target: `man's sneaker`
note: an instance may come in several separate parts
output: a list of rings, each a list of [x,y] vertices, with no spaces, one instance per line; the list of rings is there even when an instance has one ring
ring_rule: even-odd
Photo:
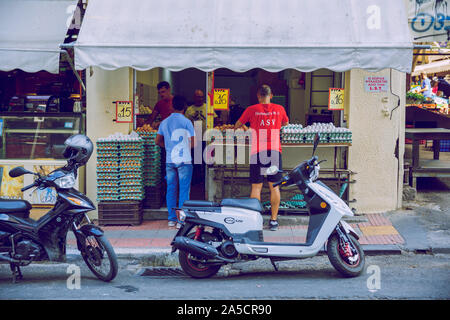
[[[168,223],[168,227],[175,227],[176,226],[176,222],[174,221],[169,221]]]
[[[182,223],[177,223],[176,225],[176,229],[180,229],[182,225],[180,224]]]
[[[278,230],[278,226],[279,226],[278,222],[275,220],[269,220],[269,227],[270,231],[274,231]]]

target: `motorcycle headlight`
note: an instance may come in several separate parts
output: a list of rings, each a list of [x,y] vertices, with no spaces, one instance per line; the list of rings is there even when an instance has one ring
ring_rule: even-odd
[[[74,173],[70,173],[68,174],[63,176],[59,178],[54,180],[54,182],[58,187],[63,189],[67,189],[71,188],[75,186],[75,177]]]

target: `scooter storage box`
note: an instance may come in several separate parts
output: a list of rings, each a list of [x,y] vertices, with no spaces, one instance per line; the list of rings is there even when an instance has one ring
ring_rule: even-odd
[[[131,225],[135,226],[141,224],[143,219],[143,206],[142,201],[115,201],[111,202],[98,202],[98,209],[99,225],[103,226],[108,225]]]

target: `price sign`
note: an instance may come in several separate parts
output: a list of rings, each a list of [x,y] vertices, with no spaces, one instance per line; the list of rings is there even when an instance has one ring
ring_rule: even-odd
[[[119,123],[132,123],[133,121],[133,102],[131,101],[116,101],[116,122]]]
[[[344,89],[342,88],[329,88],[329,93],[328,110],[343,110],[344,108]]]
[[[229,89],[219,89],[215,88],[214,91],[213,102],[214,100],[214,109],[217,110],[228,110],[229,104]]]

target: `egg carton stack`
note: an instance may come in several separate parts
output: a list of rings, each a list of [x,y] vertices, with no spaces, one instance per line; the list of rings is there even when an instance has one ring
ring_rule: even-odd
[[[306,203],[304,200],[304,196],[301,194],[297,194],[289,200],[285,201],[281,201],[280,204],[279,209],[301,209],[306,208]],[[262,202],[262,206],[266,209],[264,210],[269,210],[271,209],[271,205],[270,201]]]
[[[142,168],[142,164],[144,153],[142,140],[137,134],[125,135],[117,133],[106,138],[100,138],[97,142],[97,201],[143,200],[143,196],[142,179],[143,179]]]
[[[347,128],[335,127],[333,123],[314,123],[311,125],[303,128],[301,124],[290,124],[281,128],[281,140],[282,144],[300,144],[302,143],[309,144],[313,143],[315,134],[320,133],[320,143],[333,143],[337,144],[342,143],[352,143],[352,132]]]
[[[148,131],[138,131],[140,136],[143,140],[144,151],[143,174],[144,196],[144,207],[155,209],[159,209],[162,204],[162,185],[161,162],[161,151],[159,146],[155,142],[156,134],[157,134],[156,130],[150,130]]]

